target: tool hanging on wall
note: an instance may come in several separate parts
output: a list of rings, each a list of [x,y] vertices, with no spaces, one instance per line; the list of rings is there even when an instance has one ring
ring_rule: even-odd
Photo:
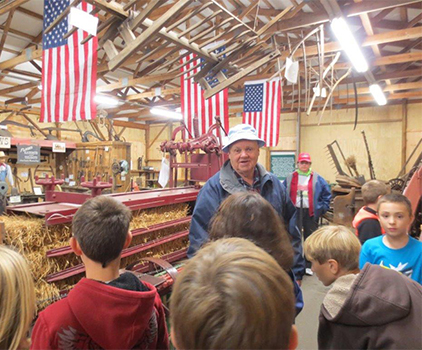
[[[376,178],[373,165],[372,160],[370,153],[369,147],[366,136],[364,130],[362,130],[361,133],[362,133],[365,145],[368,157],[368,165],[370,173],[370,176],[372,180]]]
[[[330,160],[331,160],[336,169],[338,174],[341,175],[348,176],[343,170],[341,166],[333,146],[336,145],[343,159],[344,163],[347,167],[352,177],[353,177],[353,174],[340,147],[336,139],[333,142],[327,145],[328,155],[330,156]]]

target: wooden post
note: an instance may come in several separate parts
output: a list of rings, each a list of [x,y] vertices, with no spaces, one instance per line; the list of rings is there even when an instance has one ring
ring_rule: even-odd
[[[4,244],[5,230],[5,223],[1,221],[0,224],[0,245]]]
[[[147,167],[148,165],[150,154],[148,145],[149,146],[150,144],[150,125],[145,131],[145,163]]]
[[[406,161],[407,153],[406,155],[407,143],[407,117],[408,103],[407,99],[404,99],[402,103],[402,150],[401,163],[401,167],[403,167]]]

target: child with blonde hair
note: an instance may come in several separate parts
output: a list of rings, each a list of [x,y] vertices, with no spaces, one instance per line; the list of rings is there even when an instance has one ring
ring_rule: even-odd
[[[304,243],[304,253],[311,262],[313,271],[325,286],[333,285],[325,297],[322,304],[319,319],[318,341],[319,349],[422,349],[422,329],[420,320],[422,319],[422,286],[397,272],[374,265],[368,264],[360,271],[359,266],[359,260],[360,242],[354,233],[342,226],[326,226],[313,233]]]
[[[16,252],[4,246],[0,246],[0,349],[10,349],[12,350],[29,347],[27,335],[30,325],[35,315],[35,295],[33,279],[28,266],[24,258]]]
[[[297,347],[297,334],[293,322],[295,316],[293,286],[289,277],[271,256],[248,240],[241,238],[230,238],[219,240],[208,244],[198,251],[197,255],[189,261],[176,280],[171,299],[170,310],[172,329],[171,336],[176,349],[293,349]]]

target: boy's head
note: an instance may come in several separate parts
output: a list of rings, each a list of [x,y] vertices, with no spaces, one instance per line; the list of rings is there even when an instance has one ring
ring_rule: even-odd
[[[228,238],[209,243],[199,251],[195,257],[189,261],[176,280],[171,299],[172,340],[177,349],[282,349],[295,348],[297,344],[297,335],[293,323],[295,315],[293,284],[288,276],[271,256],[248,240],[240,238]]]
[[[210,227],[209,234],[210,240],[216,240],[222,238],[238,237],[248,239],[274,257],[283,269],[289,270],[293,263],[293,251],[289,236],[279,216],[270,203],[257,193],[251,192],[240,192],[229,196],[221,205],[219,209],[213,218]]]
[[[73,237],[77,242],[83,254],[92,261],[102,264],[103,267],[120,256],[129,235],[129,226],[132,214],[128,208],[111,197],[103,196],[98,196],[87,201],[79,208],[74,217],[72,223],[72,229]]]
[[[378,214],[381,225],[389,237],[397,237],[407,235],[408,229],[413,219],[411,203],[408,198],[401,194],[392,193],[384,196],[378,201]]]
[[[361,245],[357,236],[344,226],[325,226],[311,234],[304,243],[304,251],[307,258],[312,264],[312,269],[323,284],[327,286],[333,283],[340,276],[350,273],[359,269],[359,258]]]
[[[365,205],[376,204],[379,197],[384,195],[388,193],[389,192],[389,188],[384,182],[377,180],[370,180],[365,183],[361,188],[363,200]]]

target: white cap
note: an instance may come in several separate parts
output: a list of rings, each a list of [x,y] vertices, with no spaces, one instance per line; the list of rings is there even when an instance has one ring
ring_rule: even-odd
[[[223,152],[228,153],[229,147],[233,144],[238,141],[243,140],[257,141],[260,148],[261,147],[265,146],[265,141],[258,137],[257,132],[255,128],[248,124],[239,124],[229,130],[228,137],[225,138],[224,142]]]

